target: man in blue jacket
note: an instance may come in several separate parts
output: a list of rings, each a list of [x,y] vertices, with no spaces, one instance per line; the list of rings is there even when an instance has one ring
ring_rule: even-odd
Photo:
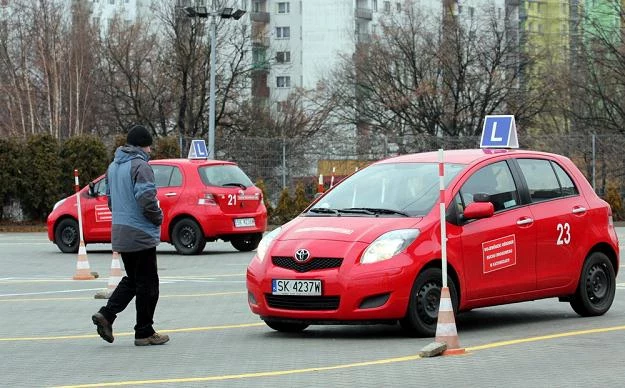
[[[156,247],[160,242],[160,227],[163,216],[156,197],[156,189],[153,170],[148,163],[152,136],[144,126],[134,124],[127,133],[127,144],[118,148],[106,174],[108,206],[112,213],[112,249],[121,254],[126,274],[121,280],[104,307],[92,316],[92,321],[97,327],[98,334],[106,341],[110,343],[114,341],[112,325],[118,314],[125,309],[135,296],[136,304],[135,346],[151,345],[160,345],[169,341],[169,336],[156,333],[152,326],[154,313],[159,297],[159,280],[157,269]]]

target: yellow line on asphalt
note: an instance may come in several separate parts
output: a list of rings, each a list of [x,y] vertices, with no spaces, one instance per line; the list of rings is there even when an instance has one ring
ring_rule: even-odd
[[[217,330],[245,328],[263,326],[265,323],[250,323],[246,324],[241,324],[225,325],[201,327],[197,327],[163,330],[159,330],[159,332],[166,333],[180,333]],[[98,335],[88,334],[83,335],[50,336],[30,337],[22,337],[0,338],[0,342],[9,342],[32,341],[44,341],[74,339],[83,339],[98,338]],[[119,337],[134,336],[134,332],[122,332],[120,333],[116,332],[114,337]]]
[[[260,377],[279,376],[315,372],[354,368],[410,361],[416,360],[422,358],[418,355],[409,355],[407,356],[338,365],[276,371],[255,372],[239,374],[201,377],[148,380],[137,380],[90,384],[60,386],[55,388],[78,388],[138,385],[203,382],[233,380],[255,378]],[[566,332],[547,335],[524,338],[506,341],[502,341],[476,346],[466,348],[467,352],[485,350],[500,347],[532,342],[590,334],[611,332],[625,330],[625,326],[621,326]]]
[[[20,302],[43,301],[74,301],[78,300],[89,301],[93,301],[94,297],[53,297],[49,298],[20,298],[0,299],[0,303],[5,302]],[[222,296],[243,294],[247,293],[244,291],[235,291],[231,292],[202,293],[194,294],[180,294],[164,295],[160,295],[159,298],[178,298],[197,297],[218,296]]]
[[[41,279],[31,279],[4,279],[0,280],[0,284],[15,284],[38,283],[46,283],[69,282],[75,283],[78,282],[84,282],[95,281],[97,282],[105,280],[107,278],[101,278],[89,280],[75,280],[70,278],[64,279],[59,278]],[[226,277],[238,277],[245,276],[245,273],[239,273],[235,274],[226,274],[204,275],[200,275],[194,276],[190,275],[186,276],[161,276],[160,279],[163,280],[173,279],[171,280],[180,279],[206,279]]]

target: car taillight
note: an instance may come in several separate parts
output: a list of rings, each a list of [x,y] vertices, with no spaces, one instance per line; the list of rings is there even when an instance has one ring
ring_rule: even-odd
[[[208,193],[204,193],[204,195],[202,197],[198,198],[198,200],[197,204],[200,205],[217,205],[217,204],[213,195],[214,194]]]

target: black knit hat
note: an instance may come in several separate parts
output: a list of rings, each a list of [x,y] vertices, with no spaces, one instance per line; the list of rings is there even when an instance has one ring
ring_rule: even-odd
[[[129,130],[127,136],[127,144],[140,147],[146,147],[152,145],[153,141],[152,137],[150,133],[144,126],[140,125],[133,125]]]

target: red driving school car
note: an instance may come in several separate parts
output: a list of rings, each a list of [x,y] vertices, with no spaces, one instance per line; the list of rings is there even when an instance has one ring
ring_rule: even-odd
[[[263,202],[262,192],[234,162],[202,159],[163,159],[149,162],[154,172],[158,198],[164,217],[161,229],[161,240],[173,244],[179,254],[189,255],[202,253],[207,241],[223,240],[228,241],[239,251],[250,251],[256,248],[267,226],[267,212]],[[111,238],[111,213],[108,208],[104,175],[80,190],[84,243],[109,243]],[[57,202],[47,220],[49,238],[64,252],[77,252],[80,238],[77,217],[77,203],[75,194]]]
[[[313,324],[370,323],[399,323],[411,335],[430,336],[435,335],[442,281],[439,166],[437,151],[395,157],[374,163],[348,177],[315,201],[295,219],[265,235],[247,269],[248,304],[272,330],[288,332],[300,331]],[[525,150],[474,149],[444,151],[444,197],[446,213],[448,286],[454,310],[460,312],[480,307],[554,297],[570,303],[574,311],[583,316],[601,315],[608,311],[614,299],[619,259],[618,241],[609,204],[599,198],[578,168],[565,156]]]

